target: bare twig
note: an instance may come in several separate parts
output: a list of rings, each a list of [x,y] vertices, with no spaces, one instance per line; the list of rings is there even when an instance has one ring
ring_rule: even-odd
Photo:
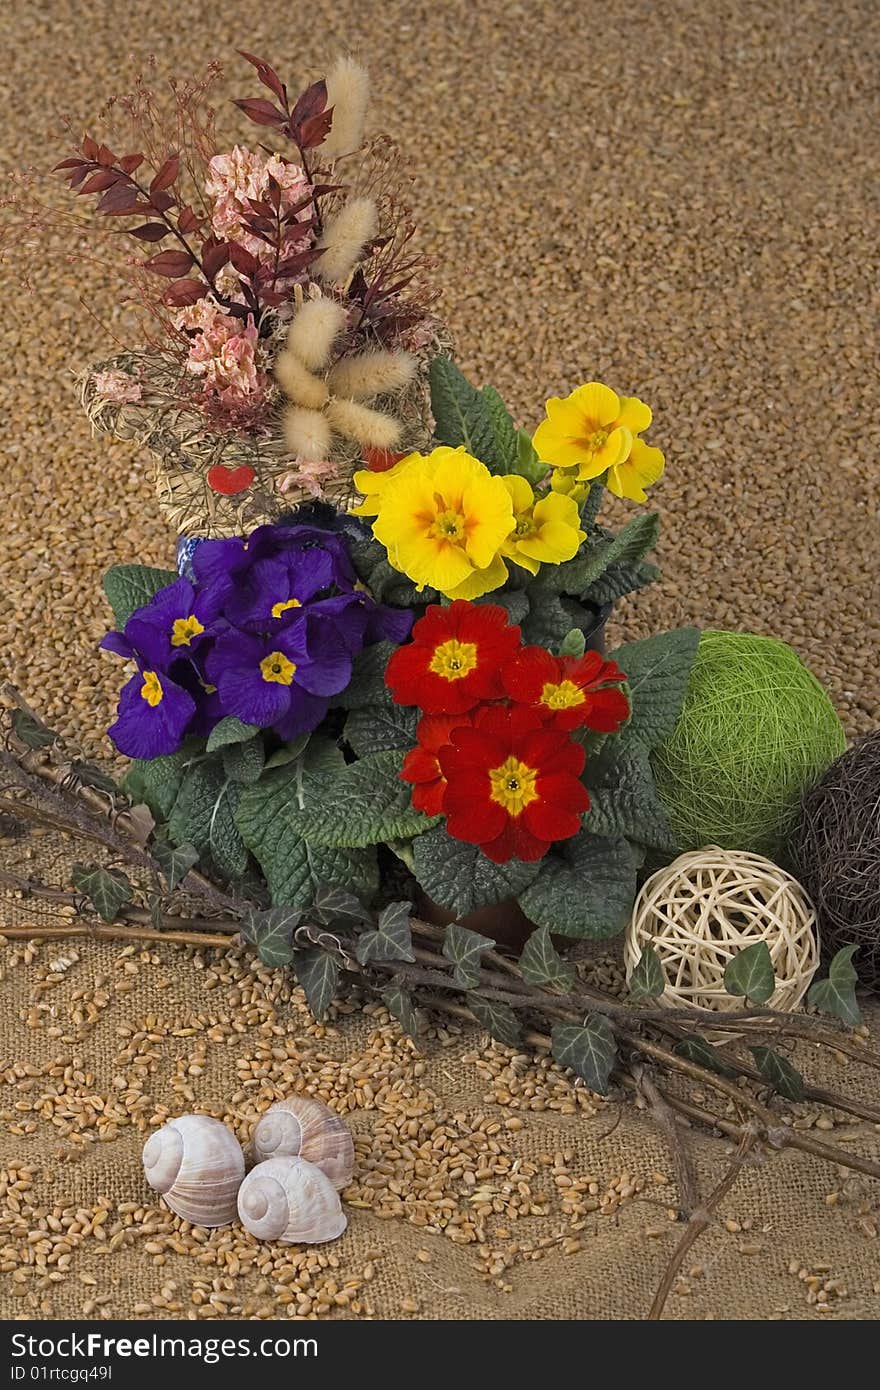
[[[685,1131],[661,1093],[654,1084],[644,1067],[637,1064],[631,1067],[631,1073],[655,1120],[665,1137],[672,1161],[678,1194],[679,1213],[684,1220],[689,1220],[700,1207],[699,1179],[696,1164],[688,1145]]]

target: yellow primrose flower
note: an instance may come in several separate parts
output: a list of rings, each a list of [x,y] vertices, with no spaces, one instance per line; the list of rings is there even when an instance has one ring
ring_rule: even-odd
[[[553,492],[558,493],[571,498],[578,507],[585,501],[590,491],[590,485],[587,481],[582,482],[578,480],[577,468],[554,468],[550,475],[550,486]]]
[[[400,460],[389,469],[382,471],[376,471],[369,469],[360,470],[353,475],[353,483],[360,493],[364,495],[364,500],[356,506],[349,509],[350,514],[361,516],[375,516],[379,514],[380,498],[389,481],[396,477],[408,466],[411,461],[420,459],[422,455],[411,454]]]
[[[639,502],[648,501],[644,489],[657,481],[663,473],[665,462],[663,452],[658,448],[649,446],[637,437],[633,442],[629,456],[622,462],[609,470],[606,481],[607,488],[617,496]]]
[[[534,575],[538,573],[540,562],[558,564],[574,557],[586,534],[580,527],[577,503],[569,497],[551,492],[536,502],[534,493],[529,483],[520,475],[508,475],[502,479],[511,497],[516,527],[502,545],[502,554]]]
[[[461,448],[440,446],[429,455],[412,455],[384,475],[386,482],[373,492],[378,510],[372,533],[385,546],[391,565],[412,579],[420,589],[429,586],[452,598],[476,598],[502,585],[508,573],[498,551],[515,526],[510,494],[501,478],[493,477],[484,465]]]
[[[539,425],[533,438],[533,445],[541,461],[562,468],[577,466],[580,480],[597,477],[624,462],[629,454],[634,437],[650,426],[652,414],[648,406],[635,397],[620,397],[608,387],[598,382],[591,382],[577,388],[565,399],[553,397],[546,402],[547,419]]]

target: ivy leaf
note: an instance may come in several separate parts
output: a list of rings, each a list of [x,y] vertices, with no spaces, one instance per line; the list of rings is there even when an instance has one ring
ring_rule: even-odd
[[[96,864],[85,865],[77,863],[73,866],[72,881],[75,889],[86,896],[102,920],[108,923],[113,922],[122,906],[134,897],[134,889],[128,877],[119,869],[105,868]]]
[[[405,1032],[412,1038],[417,1038],[419,1028],[417,1011],[413,1004],[412,997],[408,990],[404,988],[401,982],[395,978],[382,992],[380,997],[392,1016],[398,1021]]]
[[[256,782],[262,773],[265,761],[265,749],[261,738],[255,737],[246,741],[233,743],[223,747],[221,756],[224,774],[230,781],[243,785],[250,785]]]
[[[339,966],[336,958],[318,947],[296,952],[293,961],[293,968],[299,983],[303,989],[310,1009],[316,1021],[322,1022],[326,1016],[330,1006],[336,996],[339,978]]]
[[[240,877],[248,866],[247,848],[237,828],[235,818],[242,788],[228,779],[219,760],[212,759],[193,765],[186,772],[168,824],[169,837],[178,844],[193,843],[201,859],[206,857],[223,878],[232,879]]]
[[[531,921],[567,937],[597,939],[616,935],[628,918],[635,895],[638,857],[625,839],[608,839],[583,832],[561,843],[540,864],[540,872],[530,886],[518,896],[519,905]]]
[[[416,742],[416,727],[419,716],[417,710],[394,705],[383,705],[354,710],[349,715],[344,726],[343,737],[360,759],[378,752],[393,750],[408,750],[414,747]]]
[[[442,945],[442,953],[446,959],[454,964],[453,980],[463,989],[472,990],[479,984],[481,969],[481,956],[495,946],[494,940],[455,923],[451,923],[446,928]]]
[[[568,633],[559,647],[559,656],[581,658],[585,653],[585,636],[581,629],[573,628]]]
[[[541,864],[511,860],[503,864],[494,864],[477,847],[451,838],[441,824],[417,838],[413,843],[414,873],[424,892],[436,903],[461,917],[482,906],[493,905],[518,896],[537,876]]]
[[[250,911],[243,921],[241,934],[244,940],[255,946],[263,963],[274,968],[286,966],[294,960],[295,950],[293,943],[293,934],[303,915],[299,910],[283,906],[261,911]]]
[[[677,722],[685,696],[691,669],[700,637],[699,628],[685,627],[621,646],[609,656],[627,675],[632,710],[630,721],[617,736],[621,746],[636,739],[649,748],[653,748],[671,735]]]
[[[675,1054],[717,1074],[732,1077],[737,1074],[735,1070],[724,1063],[716,1049],[702,1037],[694,1036],[682,1040],[673,1047]]]
[[[463,445],[469,454],[497,472],[505,471],[504,464],[497,459],[493,406],[484,394],[471,385],[451,358],[440,355],[432,359],[429,370],[429,378],[432,412],[435,422],[435,437],[438,443],[455,448]]]
[[[757,1068],[761,1075],[781,1096],[796,1102],[804,1099],[804,1079],[787,1059],[766,1046],[755,1046],[750,1049],[755,1060]]]
[[[652,946],[646,944],[642,949],[639,959],[631,975],[628,986],[630,994],[634,1000],[659,998],[664,992],[666,985],[664,970],[659,956]]]
[[[356,958],[364,966],[371,961],[398,961],[415,962],[415,957],[412,948],[412,940],[410,924],[413,906],[407,901],[391,903],[383,909],[378,918],[376,929],[363,933],[358,939],[355,950]]]
[[[17,707],[12,713],[11,720],[13,732],[25,746],[31,749],[40,749],[54,744],[58,740],[58,735],[44,725],[30,713]]]
[[[537,986],[546,986],[561,993],[569,993],[578,978],[575,969],[559,955],[552,943],[550,928],[544,925],[530,935],[519,958],[519,967],[526,981]]]
[[[312,845],[362,848],[397,839],[407,839],[428,829],[438,821],[440,817],[429,817],[411,806],[411,788],[400,780],[402,757],[400,751],[391,750],[373,754],[329,774],[315,775],[310,805],[300,811],[292,806],[288,812],[290,824]]]
[[[515,1048],[520,1045],[521,1033],[520,1025],[515,1013],[508,1005],[487,999],[477,993],[468,992],[465,996],[465,1002],[477,1020],[493,1039],[510,1048]]]
[[[207,740],[206,749],[209,753],[228,746],[245,743],[252,738],[259,731],[258,726],[245,723],[231,715],[220,720],[211,732]]]
[[[839,1018],[848,1026],[855,1027],[861,1022],[861,1016],[855,994],[855,987],[858,977],[852,963],[852,958],[858,948],[857,944],[840,949],[831,961],[827,978],[814,982],[807,995],[808,1003],[823,1012]]]
[[[391,642],[379,642],[364,648],[354,660],[351,680],[344,691],[333,697],[333,706],[351,710],[392,703],[391,694],[385,682],[385,672],[389,658],[397,648]]]
[[[175,845],[163,837],[156,837],[151,846],[151,852],[163,875],[169,892],[173,892],[183,881],[191,868],[198,862],[199,856],[198,850],[192,844],[186,843]]]
[[[740,951],[730,960],[725,968],[723,978],[725,990],[731,995],[745,998],[755,1004],[764,1004],[770,999],[775,987],[775,977],[769,950],[766,942],[760,941]]]
[[[114,566],[103,576],[103,589],[112,609],[117,628],[121,630],[134,612],[148,603],[158,592],[179,580],[177,572],[135,564]]]
[[[602,1095],[607,1094],[608,1081],[617,1057],[617,1049],[611,1025],[603,1015],[591,1014],[586,1018],[584,1026],[561,1024],[554,1025],[551,1036],[551,1051],[554,1058],[561,1065],[571,1069],[584,1080],[591,1090]]]
[[[355,894],[333,884],[319,883],[315,890],[312,906],[314,914],[322,925],[347,925],[364,923],[370,920],[368,912]]]

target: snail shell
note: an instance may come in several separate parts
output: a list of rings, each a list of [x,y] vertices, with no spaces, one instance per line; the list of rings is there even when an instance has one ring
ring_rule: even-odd
[[[350,1182],[353,1174],[355,1156],[352,1135],[343,1120],[319,1100],[306,1096],[287,1099],[272,1105],[259,1120],[253,1132],[252,1145],[256,1162],[278,1157],[301,1157],[321,1169],[337,1190],[343,1190]]]
[[[143,1162],[146,1179],[150,1187],[161,1194],[172,1211],[193,1224],[208,1227],[220,1226],[235,1220],[237,1194],[243,1178],[245,1166],[242,1149],[234,1134],[221,1122],[208,1116],[185,1115],[167,1123],[147,1140],[143,1150]]]
[[[317,1244],[337,1238],[346,1229],[347,1221],[338,1194],[331,1181],[319,1168],[300,1157],[280,1157],[263,1161],[253,1168],[242,1183],[238,1193],[238,1213],[243,1226],[259,1239],[276,1240],[283,1244]]]

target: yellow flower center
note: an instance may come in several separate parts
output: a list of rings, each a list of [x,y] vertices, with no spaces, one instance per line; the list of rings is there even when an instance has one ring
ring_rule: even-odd
[[[456,544],[464,543],[465,537],[465,519],[463,515],[451,509],[444,509],[437,512],[434,521],[429,530],[430,536],[445,542]],[[434,499],[439,507],[443,507],[443,499],[438,496]]]
[[[500,804],[511,817],[516,818],[521,814],[525,807],[538,798],[538,793],[536,789],[537,771],[511,755],[502,765],[490,770],[491,799]]]
[[[283,613],[289,609],[302,607],[300,602],[297,598],[293,598],[286,601],[280,601],[274,604],[271,611],[272,617],[276,619],[280,619]]]
[[[520,515],[516,520],[516,524],[514,534],[515,538],[520,539],[524,538],[534,533],[535,529],[534,521],[532,515]]]
[[[194,615],[184,618],[179,618],[174,621],[172,629],[171,645],[177,647],[190,645],[192,639],[205,631],[204,627]]]
[[[582,447],[591,452],[598,452],[606,443],[610,433],[609,429],[601,428],[577,441]]]
[[[207,684],[200,681],[203,691],[207,694],[211,695],[217,692],[217,685]]]
[[[266,656],[260,663],[260,669],[264,681],[286,685],[290,685],[297,668],[295,663],[289,660],[283,653],[276,651]]]
[[[551,709],[560,710],[572,708],[584,703],[585,697],[582,689],[570,680],[564,680],[558,684],[548,683],[544,685],[540,702]]]
[[[473,643],[462,643],[452,637],[437,647],[429,665],[430,671],[449,681],[453,681],[466,677],[477,665],[477,646]]]
[[[152,707],[156,707],[161,701],[163,697],[163,689],[157,673],[146,670],[143,674],[143,682],[140,693],[142,698]]]

